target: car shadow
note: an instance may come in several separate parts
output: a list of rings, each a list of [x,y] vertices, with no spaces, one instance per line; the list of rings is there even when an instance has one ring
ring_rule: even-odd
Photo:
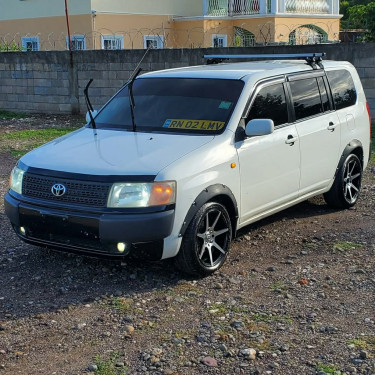
[[[149,261],[127,258],[120,260],[110,260],[93,258],[46,249],[25,244],[15,235],[5,215],[1,215],[0,226],[0,231],[4,237],[0,249],[0,320],[16,319],[66,308],[71,305],[87,304],[100,298],[114,297],[119,296],[131,297],[137,294],[154,290],[161,290],[172,288],[185,280],[194,280],[174,269],[173,259],[158,261]],[[319,198],[305,202],[245,227],[240,230],[237,235],[241,236],[253,230],[276,222],[285,218],[290,219],[312,217],[330,214],[337,211],[327,207]]]

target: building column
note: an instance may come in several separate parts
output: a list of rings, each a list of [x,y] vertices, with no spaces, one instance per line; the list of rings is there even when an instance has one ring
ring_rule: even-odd
[[[203,0],[202,5],[203,16],[206,16],[208,12],[208,6],[209,0]]]
[[[271,14],[275,14],[279,13],[278,5],[278,1],[280,0],[271,0]]]

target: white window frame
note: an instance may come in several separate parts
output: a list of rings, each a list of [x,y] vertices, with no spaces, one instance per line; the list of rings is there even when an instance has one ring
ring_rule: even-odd
[[[82,42],[82,48],[71,48],[74,50],[86,50],[86,37],[83,35],[72,35],[71,38],[72,45],[75,42]],[[66,40],[66,44],[68,51],[69,49],[69,38],[67,35]]]
[[[228,39],[226,34],[213,34],[212,37],[212,47],[216,47],[219,48],[223,47],[227,47],[227,39]],[[222,45],[219,45],[219,42],[217,46],[215,46],[215,42],[216,38],[217,40],[221,39],[222,41]]]
[[[101,38],[101,46],[103,50],[107,49],[108,50],[120,50],[124,48],[123,46],[124,44],[124,39],[123,35],[102,35]],[[105,48],[105,41],[110,41],[113,48]]]
[[[21,40],[22,46],[22,50],[26,52],[29,51],[38,51],[40,50],[39,37],[22,37]],[[27,49],[27,44],[30,43],[32,44],[32,49],[30,50]]]
[[[163,49],[164,47],[164,38],[163,36],[155,35],[145,35],[144,38],[144,48],[147,49],[148,47],[147,42],[151,41],[154,45],[156,49]]]

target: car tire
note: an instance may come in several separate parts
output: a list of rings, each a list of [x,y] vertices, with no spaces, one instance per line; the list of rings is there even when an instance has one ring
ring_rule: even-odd
[[[327,204],[335,208],[349,208],[355,205],[358,199],[360,192],[363,172],[361,163],[356,154],[349,154],[337,173],[333,184],[330,190],[324,194],[324,198]]]
[[[213,273],[221,267],[226,260],[229,250],[232,237],[232,229],[230,217],[225,207],[218,203],[212,202],[208,202],[200,208],[191,221],[183,237],[181,247],[176,259],[176,267],[185,273],[196,276],[206,276]]]

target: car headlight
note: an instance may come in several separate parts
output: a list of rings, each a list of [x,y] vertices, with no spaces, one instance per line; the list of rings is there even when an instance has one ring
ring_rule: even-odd
[[[15,166],[12,171],[9,180],[9,185],[10,189],[19,194],[22,194],[22,186],[23,178],[25,171],[16,166]]]
[[[113,208],[125,208],[146,207],[171,204],[175,203],[176,197],[176,181],[163,181],[165,182],[143,183],[114,183],[111,189],[108,200],[107,206]]]

